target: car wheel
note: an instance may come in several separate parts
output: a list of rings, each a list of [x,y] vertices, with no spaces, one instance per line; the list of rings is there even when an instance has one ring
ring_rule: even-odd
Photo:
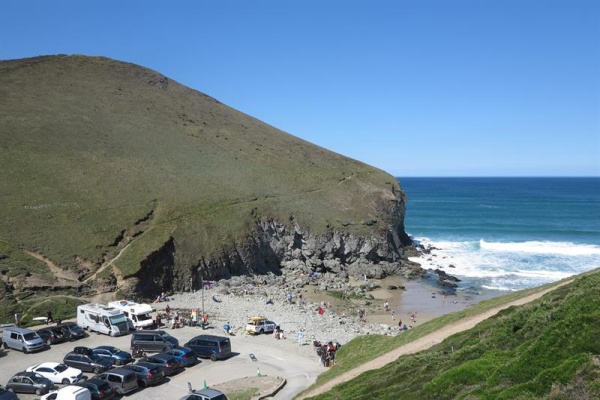
[[[4,349],[8,349],[9,348],[7,344],[8,343],[3,343],[3,345]]]
[[[39,396],[42,394],[42,390],[38,388],[37,390],[36,388],[35,394]]]
[[[259,335],[264,333],[265,332],[261,329],[258,333]]]
[[[28,354],[29,352],[27,348],[25,347],[24,346],[22,350],[24,354]]]
[[[142,388],[146,388],[148,387],[148,383],[146,381],[142,380],[141,382],[140,380],[140,385]]]
[[[217,358],[215,354],[211,354],[210,358],[211,360],[212,361],[217,361]]]
[[[95,374],[99,374],[100,373],[100,369],[96,367],[96,368],[93,369],[93,373]]]
[[[66,378],[65,377],[62,381],[63,386],[64,385],[67,385],[71,382]]]

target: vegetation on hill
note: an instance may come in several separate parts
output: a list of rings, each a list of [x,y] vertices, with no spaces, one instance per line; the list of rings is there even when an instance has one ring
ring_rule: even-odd
[[[55,279],[49,266],[38,260],[42,257],[93,289],[130,277],[143,275],[148,264],[169,263],[170,287],[180,290],[197,264],[214,260],[214,271],[222,271],[223,260],[251,241],[258,222],[271,220],[305,229],[316,234],[338,230],[366,237],[371,235],[384,237],[392,224],[403,233],[403,221],[392,215],[404,198],[396,180],[382,171],[314,145],[279,130],[146,68],[105,58],[80,56],[50,56],[0,62],[0,180],[2,204],[0,211],[0,276],[10,293],[22,290],[62,290],[70,285],[74,296],[78,285]],[[23,304],[10,303],[0,309],[0,322],[17,310],[26,313]]]
[[[350,381],[336,386],[328,393],[313,398],[318,399],[539,399],[585,399],[600,398],[600,271],[578,277],[573,283],[563,286],[524,306],[509,308],[479,324],[473,329],[454,335],[428,350],[402,357],[380,369],[367,372]],[[374,357],[370,349],[392,348],[406,338],[403,334],[396,337],[359,337],[339,350],[338,362],[341,367],[348,359],[355,366],[357,360],[368,360]],[[416,335],[423,326],[408,332]]]

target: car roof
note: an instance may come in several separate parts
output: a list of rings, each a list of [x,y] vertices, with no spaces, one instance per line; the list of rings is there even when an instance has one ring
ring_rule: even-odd
[[[158,368],[162,368],[161,367],[155,364],[141,361],[139,362],[134,363],[136,364],[131,364],[129,365],[134,365],[150,369]]]
[[[226,339],[229,340],[229,338],[223,336],[211,335],[199,335],[190,339],[190,341],[196,339],[218,340]]]
[[[43,367],[54,368],[62,363],[54,362],[45,362],[38,365],[31,367],[34,368]]]
[[[30,377],[37,376],[41,376],[41,375],[35,372],[31,371],[22,371],[14,374],[13,377],[18,376],[26,376]]]

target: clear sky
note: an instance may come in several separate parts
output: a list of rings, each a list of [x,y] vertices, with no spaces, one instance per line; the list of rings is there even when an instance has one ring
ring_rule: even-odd
[[[392,0],[386,1],[318,0],[160,1],[143,0],[3,0],[0,13],[0,60],[51,54],[79,54],[105,56],[146,66],[280,129],[318,145],[372,165],[399,177],[416,176],[600,176],[600,1],[594,0]]]

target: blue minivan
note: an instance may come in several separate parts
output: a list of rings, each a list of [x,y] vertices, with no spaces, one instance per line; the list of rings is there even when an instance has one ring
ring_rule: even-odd
[[[200,335],[193,338],[184,345],[184,347],[190,348],[198,357],[209,358],[213,361],[228,358],[231,354],[231,344],[229,338],[220,336],[210,335]]]

